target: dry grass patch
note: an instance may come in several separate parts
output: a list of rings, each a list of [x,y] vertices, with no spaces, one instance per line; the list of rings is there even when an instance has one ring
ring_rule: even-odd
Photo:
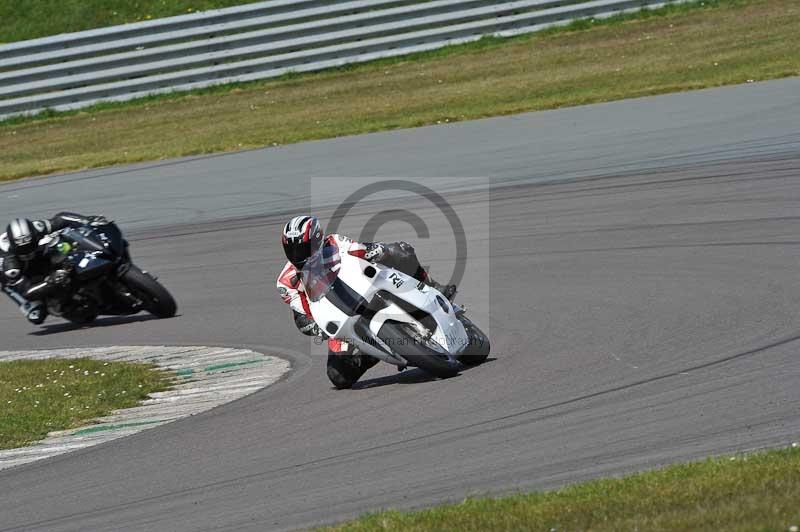
[[[233,150],[553,108],[796,75],[800,74],[800,3],[795,0],[722,0],[715,7],[673,9],[668,15],[601,25],[585,30],[541,34],[500,42],[496,40],[401,60],[385,61],[351,68],[251,84],[232,90],[213,90],[190,96],[163,98],[56,118],[0,125],[0,175],[1,179],[179,156]]]

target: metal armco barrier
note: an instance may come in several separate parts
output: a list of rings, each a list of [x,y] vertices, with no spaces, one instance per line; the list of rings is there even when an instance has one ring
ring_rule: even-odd
[[[76,109],[105,101],[123,101],[143,96],[274,77],[290,72],[304,72],[429,50],[479,39],[484,36],[511,36],[535,31],[589,17],[601,18],[645,8],[653,8],[691,0],[441,0],[425,1],[373,0],[274,0],[217,10],[0,45],[0,119],[49,109],[62,110]]]

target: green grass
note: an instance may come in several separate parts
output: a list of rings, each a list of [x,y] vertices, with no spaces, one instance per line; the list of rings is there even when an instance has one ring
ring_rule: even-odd
[[[77,112],[11,120],[0,124],[0,180],[126,163],[276,145],[340,136],[450,122],[800,75],[800,3],[796,0],[718,0],[693,5],[684,5],[604,22],[579,22],[567,29],[508,39],[486,39],[474,44],[317,73],[286,76],[280,79],[204,90],[195,93],[155,97],[124,104],[108,104]]]
[[[171,374],[155,369],[152,365],[121,362],[106,362],[84,358],[66,360],[62,359],[0,361],[0,449],[17,448],[42,439],[50,432],[81,426],[93,419],[107,415],[114,410],[136,406],[151,393],[166,390],[171,386]]]
[[[0,0],[0,44],[64,33],[78,31],[183,14],[250,3],[257,0],[9,0]]]
[[[442,506],[415,512],[388,511],[367,515],[355,521],[319,530],[334,531],[432,531],[477,532],[507,530],[556,531],[718,531],[785,531],[800,524],[800,449],[789,449],[715,459],[674,466],[621,478],[609,478],[582,483],[552,492],[524,494],[501,498],[473,498],[458,504]]]
[[[240,5],[257,2],[262,0],[0,0],[0,44],[60,34],[148,20]],[[404,0],[408,4],[431,0]]]

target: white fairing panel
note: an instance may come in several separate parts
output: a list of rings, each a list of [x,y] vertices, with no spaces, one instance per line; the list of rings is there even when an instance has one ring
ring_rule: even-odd
[[[422,285],[415,279],[391,268],[369,262],[348,254],[341,254],[341,266],[338,271],[338,282],[347,286],[352,295],[359,298],[360,305],[368,305],[379,291],[385,292],[408,304],[403,306],[419,309],[432,317],[435,322],[435,330],[430,331],[432,340],[453,356],[460,354],[468,345],[468,337],[463,325],[457,318],[450,302],[438,291],[426,285]],[[337,295],[329,293],[317,302],[310,302],[311,312],[319,326],[334,337],[356,346],[364,352],[391,363],[403,365],[403,358],[391,353],[392,349],[376,336],[385,322],[389,320],[413,324],[421,332],[429,330],[398,304],[390,301],[373,315],[366,333],[373,338],[364,338],[365,331],[357,332],[355,326],[362,316],[358,314],[352,316],[335,305],[330,299],[335,299]],[[365,271],[375,271],[372,277],[366,276]]]

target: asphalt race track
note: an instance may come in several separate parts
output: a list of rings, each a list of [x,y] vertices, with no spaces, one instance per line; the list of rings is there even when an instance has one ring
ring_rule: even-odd
[[[0,188],[0,206],[5,217],[46,215],[63,208],[109,214],[130,230],[134,260],[157,273],[178,299],[180,316],[170,320],[100,319],[96,327],[76,330],[53,321],[37,332],[8,303],[0,307],[2,349],[154,344],[245,346],[289,358],[294,368],[287,379],[263,391],[206,413],[97,447],[0,473],[0,531],[245,530],[290,529],[339,520],[386,506],[416,507],[476,494],[555,487],[576,480],[631,471],[712,454],[789,444],[800,436],[800,78],[765,83],[239,153],[155,163],[11,183]],[[314,207],[323,217],[355,187],[383,177],[432,177],[463,219],[473,267],[459,295],[493,337],[492,361],[445,381],[430,381],[418,372],[377,366],[354,391],[334,391],[325,377],[323,350],[295,332],[273,286],[283,260],[277,234],[287,215]],[[354,227],[382,209],[402,207],[426,216],[431,207],[400,195],[354,209],[350,222]],[[431,240],[419,242],[420,256],[437,271],[447,271],[450,255]],[[384,227],[381,237],[417,240],[402,223]]]

